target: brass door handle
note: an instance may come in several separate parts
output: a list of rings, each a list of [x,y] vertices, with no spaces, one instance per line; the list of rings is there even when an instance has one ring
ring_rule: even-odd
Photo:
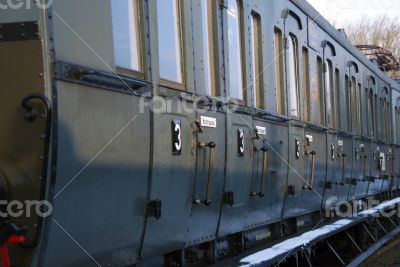
[[[205,198],[204,200],[197,199],[195,200],[195,204],[200,204],[202,203],[209,207],[212,203],[210,199],[212,191],[212,182],[214,166],[215,153],[215,149],[216,145],[213,141],[208,143],[198,143],[198,148],[201,149],[206,149],[207,147],[210,149],[209,160],[208,174],[207,187]]]
[[[306,152],[307,155],[311,155],[312,159],[311,168],[311,172],[310,183],[305,185],[304,188],[306,189],[310,189],[310,190],[314,188],[314,184],[315,170],[315,157],[317,153],[316,151]]]
[[[341,183],[339,184],[344,185],[344,181],[345,177],[344,179],[345,171],[345,157],[347,156],[346,154],[342,154],[342,176]]]
[[[268,155],[268,149],[265,147],[259,149],[255,147],[254,151],[261,151],[263,152],[262,165],[262,169],[260,179],[260,188],[258,193],[256,192],[252,192],[251,191],[250,196],[255,196],[264,197],[265,193],[264,192],[265,182],[265,178],[267,169]]]

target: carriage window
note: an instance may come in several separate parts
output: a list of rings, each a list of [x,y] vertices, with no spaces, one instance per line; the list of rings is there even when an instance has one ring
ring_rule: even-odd
[[[243,94],[243,74],[242,51],[242,39],[241,34],[242,8],[240,0],[228,0],[228,42],[229,64],[230,91],[230,96],[236,99],[242,100],[244,99]]]
[[[113,33],[115,56],[115,62],[117,67],[142,73],[143,71],[142,57],[141,34],[140,30],[141,26],[140,0],[121,0],[119,1],[111,1],[112,7],[112,17]]]
[[[348,132],[351,131],[351,103],[350,99],[351,97],[350,84],[348,75],[345,75],[345,88],[346,106],[346,125],[347,125],[346,129]]]
[[[318,89],[317,93],[318,97],[317,99],[318,107],[318,116],[319,114],[318,123],[321,125],[325,124],[324,123],[324,103],[323,96],[324,98],[323,89],[323,62],[321,58],[319,57],[317,57],[317,81]]]
[[[373,111],[374,127],[374,131],[376,139],[378,136],[378,115],[377,111],[379,107],[378,104],[378,98],[376,93],[374,97]]]
[[[212,96],[220,95],[217,91],[216,80],[216,63],[215,59],[216,57],[215,53],[214,40],[214,17],[213,0],[201,0],[202,24],[203,46],[204,68],[205,82],[205,86],[206,94]]]
[[[374,137],[375,135],[375,109],[373,103],[373,91],[371,88],[369,92],[368,103],[370,114],[370,132],[370,136]]]
[[[352,126],[352,131],[353,133],[357,133],[358,125],[357,100],[357,87],[356,78],[354,77],[352,77],[351,82],[351,108]]]
[[[381,98],[382,114],[381,118],[382,126],[383,134],[382,132],[382,137],[384,141],[389,141],[389,112],[388,103],[386,99],[387,98]]]
[[[367,136],[370,136],[371,134],[371,124],[372,126],[371,119],[371,113],[370,98],[369,89],[367,88],[365,88],[365,107],[366,125],[366,132]]]
[[[362,113],[362,86],[359,82],[357,89],[358,94],[358,98],[357,113],[359,120],[359,124],[358,126],[357,124],[358,131],[359,129],[359,134],[362,134],[360,129],[359,125],[360,125],[362,125],[363,118]]]
[[[396,121],[397,137],[397,144],[400,144],[400,107],[397,107],[396,110]]]
[[[341,106],[340,87],[341,89],[340,82],[340,74],[339,69],[336,68],[335,71],[335,78],[336,102],[336,108],[337,114],[336,112],[337,121],[337,125],[338,129],[342,129],[341,120]]]
[[[382,140],[385,140],[386,135],[385,118],[385,106],[384,99],[382,98],[380,98],[381,114],[381,136]]]
[[[327,107],[326,106],[327,112],[327,120],[328,127],[333,128],[334,128],[334,112],[333,114],[334,106],[334,101],[333,80],[333,69],[332,62],[328,59],[326,63],[327,69],[327,70],[325,74],[326,84],[326,99],[327,99],[326,103]]]
[[[295,117],[299,117],[299,95],[298,72],[298,62],[299,64],[298,55],[298,43],[297,39],[294,35],[290,35],[290,39],[288,43],[288,47],[287,51],[288,53],[288,76],[289,84],[289,100],[290,98],[289,105],[290,115]]]
[[[283,68],[283,53],[282,34],[280,30],[279,29],[275,29],[274,34],[274,50],[275,54],[274,57],[275,65],[275,69],[276,89],[276,93],[277,113],[280,114],[284,115],[286,114],[285,107],[285,97],[283,83],[284,85],[283,76],[284,71]]]
[[[394,115],[395,113],[395,119],[394,117],[396,127],[395,132],[396,130],[396,136],[395,134],[396,138],[396,143],[398,143],[398,122],[399,124],[398,117],[398,111],[397,107],[395,107],[395,111]]]
[[[256,108],[264,108],[264,100],[263,79],[263,75],[262,58],[263,60],[262,51],[262,41],[261,22],[261,18],[259,14],[252,12],[252,23],[251,27],[252,31],[252,62],[253,60],[252,69],[252,75],[253,77],[252,86],[254,94],[254,100]]]
[[[303,61],[303,68],[304,96],[304,105],[305,121],[310,122],[311,120],[311,115],[310,117],[311,112],[310,107],[311,94],[310,90],[310,86],[309,65],[309,53],[307,48],[303,47],[302,57]]]
[[[161,1],[156,1],[157,3],[158,16],[157,21],[158,28],[159,64],[160,77],[163,82],[171,82],[179,84],[183,84],[184,82],[182,51],[182,29],[180,0],[165,0]]]
[[[385,98],[386,112],[386,122],[385,127],[386,125],[386,140],[389,141],[391,140],[390,127],[390,112],[389,103]]]

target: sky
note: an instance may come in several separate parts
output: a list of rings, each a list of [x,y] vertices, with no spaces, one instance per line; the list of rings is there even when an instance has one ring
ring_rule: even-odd
[[[400,22],[400,0],[308,0],[308,2],[326,18],[330,23],[334,24],[336,28],[341,28],[349,23],[355,23],[365,18],[372,18],[384,15],[398,17]]]

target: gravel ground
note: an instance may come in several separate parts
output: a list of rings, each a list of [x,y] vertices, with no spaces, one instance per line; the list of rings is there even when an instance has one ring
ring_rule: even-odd
[[[396,239],[389,243],[376,253],[369,259],[367,260],[363,266],[370,267],[400,267],[400,237],[396,238]]]

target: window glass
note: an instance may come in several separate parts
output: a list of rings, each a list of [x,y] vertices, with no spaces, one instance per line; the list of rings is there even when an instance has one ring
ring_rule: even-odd
[[[297,39],[294,35],[290,35],[290,39],[288,43],[288,47],[287,51],[288,55],[288,65],[289,95],[289,107],[290,115],[295,117],[299,117],[299,95],[298,72],[298,44]]]
[[[307,48],[303,47],[302,60],[303,58],[303,68],[304,96],[304,105],[305,121],[310,122],[311,120],[311,115],[310,117],[311,112],[310,108],[311,106],[310,102],[311,98],[310,86],[309,65],[309,53]]]
[[[216,65],[215,58],[214,35],[214,19],[213,4],[213,0],[201,0],[202,24],[203,45],[204,69],[206,93],[207,95],[214,96],[218,95],[216,87]]]
[[[396,144],[399,139],[398,135],[399,137],[399,131],[398,133],[399,129],[398,130],[399,126],[397,125],[399,122],[397,118],[397,107],[395,107],[394,110],[394,122],[396,126],[395,126],[396,128],[392,130],[395,130],[396,132],[396,136],[395,134],[396,140]]]
[[[317,123],[320,123],[318,124],[323,125],[324,123],[324,113],[323,86],[323,63],[321,58],[319,57],[317,57],[317,80],[318,90],[316,93],[317,99],[316,103],[318,106],[317,111],[318,109],[318,119]]]
[[[378,104],[378,98],[376,94],[375,95],[374,99],[373,112],[374,124],[374,128],[375,138],[378,138],[378,133],[379,135],[378,128],[378,113],[377,111],[379,107]]]
[[[243,89],[244,85],[243,80],[242,50],[241,37],[241,11],[242,13],[240,1],[236,0],[228,0],[228,42],[229,64],[230,91],[230,96],[235,99],[244,100],[243,96],[244,94]]]
[[[346,131],[351,131],[351,102],[350,97],[351,99],[350,83],[348,75],[345,75],[345,88],[346,106]]]
[[[327,69],[327,70],[325,74],[326,94],[326,99],[327,99],[326,103],[327,107],[326,106],[327,112],[327,120],[328,127],[333,128],[334,128],[334,111],[333,113],[334,107],[334,100],[333,79],[333,69],[332,62],[328,59],[326,63]]]
[[[397,143],[400,144],[400,107],[398,107],[397,110],[397,122],[396,124],[398,128],[397,127],[398,131],[397,129],[398,134],[398,138]]]
[[[357,97],[357,87],[356,78],[354,77],[352,77],[351,82],[351,108],[352,126],[352,131],[353,133],[357,133],[358,125],[358,116]]]
[[[280,30],[279,29],[275,29],[274,36],[274,49],[275,55],[274,59],[275,63],[276,89],[276,93],[277,113],[279,114],[286,115],[285,105],[285,101],[283,74],[284,73],[283,66],[283,53],[282,34]]]
[[[359,82],[357,89],[358,94],[358,98],[357,113],[359,120],[359,125],[357,125],[359,135],[360,134],[362,134],[360,124],[361,126],[363,122],[362,109],[362,86]]]
[[[141,26],[140,19],[141,21],[139,0],[120,0],[116,1],[111,1],[112,9],[112,18],[115,58],[116,67],[132,70],[139,72],[143,71],[142,63],[141,42],[141,34],[140,32]]]
[[[252,62],[253,60],[252,69],[252,80],[253,78],[252,84],[254,101],[257,108],[264,108],[264,101],[263,78],[263,71],[262,62],[263,58],[262,53],[262,46],[261,19],[260,15],[255,12],[252,12],[252,18],[251,22],[252,36],[251,40],[252,44]]]
[[[375,135],[375,111],[373,103],[373,91],[371,88],[369,92],[369,97],[368,102],[370,113],[370,133],[369,133],[373,138]]]
[[[385,140],[386,133],[385,132],[385,128],[386,130],[384,119],[385,121],[385,108],[384,99],[382,98],[380,98],[381,114],[381,140]]]
[[[397,144],[400,144],[400,107],[397,107],[397,114],[396,112],[397,116],[396,124],[397,128]]]
[[[164,0],[160,1],[157,1],[157,19],[158,31],[159,63],[160,79],[182,84],[184,82],[183,73],[182,48],[182,36],[180,4],[180,0]]]
[[[371,117],[371,111],[370,100],[371,102],[369,90],[368,88],[365,88],[365,107],[366,125],[366,132],[367,136],[370,136],[371,134],[371,124],[372,126]]]
[[[342,129],[341,120],[341,100],[340,93],[341,95],[340,88],[341,88],[340,83],[340,74],[339,69],[335,69],[335,78],[336,102],[336,111],[337,125],[338,129]]]

